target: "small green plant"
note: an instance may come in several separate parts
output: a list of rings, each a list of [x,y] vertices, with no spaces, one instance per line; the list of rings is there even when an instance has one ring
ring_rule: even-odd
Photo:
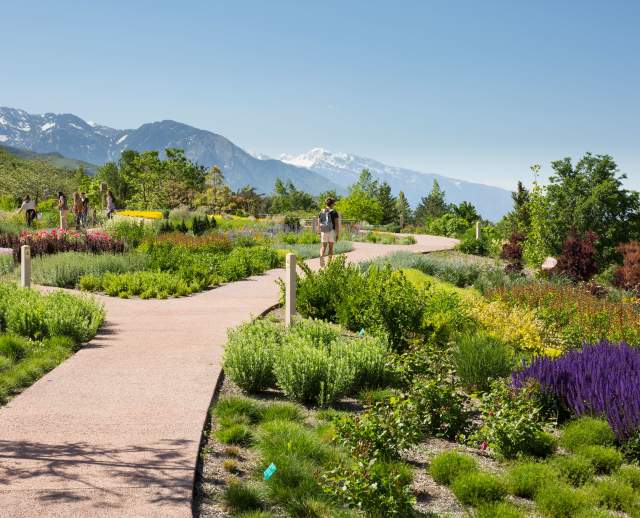
[[[554,458],[550,461],[550,465],[559,473],[560,477],[573,486],[580,486],[591,480],[594,476],[595,470],[590,460],[582,455],[576,454],[577,455],[559,456]]]
[[[598,505],[613,511],[628,512],[640,510],[640,504],[632,486],[620,480],[606,478],[595,482],[590,491]]]
[[[238,424],[230,424],[215,432],[215,436],[222,444],[230,444],[244,446],[249,446],[253,441],[253,435],[248,425],[236,423]]]
[[[347,415],[335,421],[338,442],[348,447],[355,456],[365,459],[393,459],[398,457],[401,451],[416,443],[421,436],[419,415],[415,404],[407,395],[392,397],[389,401],[376,403],[364,413],[357,415]]]
[[[282,339],[282,329],[278,324],[264,320],[259,319],[250,323],[244,324],[229,332],[223,360],[225,371],[234,382],[243,390],[250,393],[266,389],[276,384],[273,372],[273,364],[276,351],[281,347]]]
[[[640,490],[640,466],[636,465],[627,464],[620,467],[618,471],[614,475],[617,479],[621,480],[630,485],[636,491]]]
[[[571,451],[576,451],[583,446],[599,445],[602,446],[613,446],[615,440],[615,436],[607,421],[603,419],[585,416],[570,422],[564,429],[560,442],[563,447]]]
[[[555,477],[554,471],[547,465],[537,462],[525,461],[511,465],[506,473],[506,480],[509,491],[516,496],[529,499],[533,498],[538,490],[546,483]]]
[[[239,416],[246,416],[249,422],[256,423],[260,421],[263,417],[264,409],[260,403],[248,398],[240,396],[227,396],[220,399],[215,406],[214,411],[214,416],[219,419],[229,418]]]
[[[616,449],[613,447],[594,445],[592,446],[585,446],[579,449],[578,452],[585,457],[590,460],[597,474],[607,474],[619,468],[622,464],[622,454]]]
[[[478,506],[484,503],[500,501],[506,496],[507,492],[502,481],[492,474],[481,472],[473,472],[462,474],[453,481],[451,488],[457,499],[464,505]]]
[[[228,509],[237,513],[248,511],[259,510],[264,508],[264,498],[262,492],[254,485],[250,485],[240,481],[232,480],[228,485],[224,493],[223,498],[225,504]]]
[[[520,454],[527,454],[542,457],[549,455],[555,448],[555,440],[543,431],[542,409],[535,399],[534,387],[524,387],[520,389],[513,389],[505,380],[497,380],[491,383],[491,391],[483,396],[483,403],[482,410],[484,421],[484,425],[477,435],[478,441],[484,441],[498,453],[507,458],[513,458]]]
[[[302,421],[304,418],[304,413],[302,408],[298,405],[286,402],[277,402],[269,404],[265,407],[262,419],[264,422],[277,420],[292,421]]]
[[[580,512],[589,509],[589,504],[581,493],[570,487],[562,484],[550,483],[543,486],[537,493],[535,497],[535,501],[538,508],[545,517],[554,518],[572,518]]]
[[[459,476],[465,473],[469,473],[477,470],[477,463],[473,457],[454,451],[448,451],[436,455],[430,463],[429,472],[433,479],[440,484],[449,485]]]
[[[506,502],[495,502],[497,503],[484,504],[478,507],[471,515],[474,518],[520,518],[525,516],[523,512],[514,505]]]
[[[377,518],[412,516],[415,496],[411,488],[412,476],[411,470],[405,464],[394,462],[386,462],[374,459],[368,462],[360,461],[354,464],[341,463],[330,469],[322,475],[322,485],[325,492],[340,501],[346,502],[349,507],[365,510],[366,516]]]
[[[453,357],[458,375],[462,383],[467,389],[485,392],[490,388],[490,379],[503,378],[510,374],[514,364],[514,359],[512,349],[499,339],[482,333],[464,335],[458,341]]]
[[[237,473],[239,470],[239,465],[237,461],[232,459],[227,459],[223,461],[223,468],[226,472],[231,473]]]

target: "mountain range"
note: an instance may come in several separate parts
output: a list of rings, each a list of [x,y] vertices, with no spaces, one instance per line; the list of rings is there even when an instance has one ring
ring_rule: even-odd
[[[497,220],[511,208],[512,203],[509,191],[495,187],[453,179],[442,175],[426,173],[387,165],[372,159],[344,153],[333,153],[318,147],[298,156],[284,154],[277,160],[260,155],[253,156],[221,135],[174,121],[166,120],[144,124],[138,128],[121,130],[86,121],[72,114],[31,114],[19,109],[0,107],[0,144],[36,153],[55,154],[88,163],[98,165],[117,160],[123,150],[163,150],[170,147],[184,149],[188,158],[207,167],[217,165],[222,169],[229,184],[234,190],[249,184],[264,193],[271,193],[276,179],[291,180],[298,188],[316,194],[329,190],[345,193],[348,186],[354,182],[364,168],[368,168],[377,179],[388,182],[396,195],[401,189],[414,207],[431,189],[435,178],[446,193],[447,202],[458,203],[465,200],[474,204],[482,215],[491,220]]]

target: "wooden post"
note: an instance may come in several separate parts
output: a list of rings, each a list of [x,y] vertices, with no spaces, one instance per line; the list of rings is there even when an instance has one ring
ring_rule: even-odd
[[[286,327],[289,327],[296,312],[296,283],[297,279],[296,264],[296,255],[292,253],[288,253],[286,257],[286,273],[285,308],[285,323]]]
[[[21,287],[26,288],[31,288],[31,260],[30,245],[22,245],[21,248]]]
[[[475,230],[475,234],[476,240],[480,240],[481,236],[480,220],[476,222]]]

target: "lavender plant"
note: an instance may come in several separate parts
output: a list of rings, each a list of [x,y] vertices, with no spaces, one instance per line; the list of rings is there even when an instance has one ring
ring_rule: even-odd
[[[513,385],[518,388],[524,386],[531,378],[539,383],[542,390],[553,395],[570,411],[577,416],[588,415],[605,417],[619,440],[624,441],[640,429],[640,349],[629,347],[625,342],[617,343],[602,341],[594,345],[584,344],[581,350],[571,351],[558,358],[536,357],[529,366],[520,369],[513,373],[512,378]]]

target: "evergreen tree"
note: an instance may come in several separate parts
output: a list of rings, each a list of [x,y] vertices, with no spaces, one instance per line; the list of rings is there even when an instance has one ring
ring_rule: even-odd
[[[379,186],[376,197],[383,210],[383,216],[381,222],[383,225],[391,223],[397,220],[397,214],[396,199],[392,196],[391,187],[386,181]]]
[[[474,205],[467,201],[463,201],[458,205],[453,204],[451,207],[453,213],[457,216],[465,220],[470,225],[481,219],[481,218]]]
[[[359,189],[365,193],[368,196],[372,198],[377,198],[379,187],[378,181],[374,179],[372,173],[367,169],[363,169],[361,173],[357,182],[351,186],[351,189]]]
[[[512,198],[514,202],[513,217],[515,228],[514,230],[522,233],[526,235],[529,231],[531,226],[530,204],[530,194],[521,181],[518,181],[517,187],[515,192],[512,192]]]
[[[403,191],[400,191],[396,200],[396,221],[400,226],[401,228],[413,221],[412,212],[410,205]]]
[[[441,216],[450,211],[445,200],[445,192],[441,189],[437,180],[434,180],[432,190],[427,196],[422,198],[420,203],[416,209],[415,214],[416,223],[420,225],[424,225],[430,220]]]

